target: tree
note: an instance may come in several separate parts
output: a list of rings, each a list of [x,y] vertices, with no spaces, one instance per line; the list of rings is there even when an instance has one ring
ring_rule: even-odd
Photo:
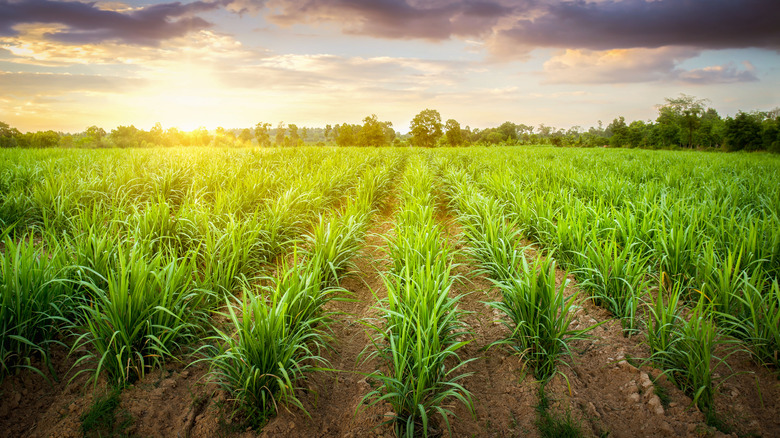
[[[665,98],[666,103],[659,106],[659,110],[664,109],[670,110],[671,114],[684,134],[684,141],[681,142],[687,147],[692,148],[694,144],[693,140],[694,136],[694,132],[700,123],[700,118],[704,110],[705,105],[708,101],[705,99],[700,99],[681,93],[679,97],[675,98]]]
[[[607,130],[613,134],[610,138],[610,146],[615,147],[621,147],[625,145],[629,144],[629,130],[626,124],[623,116],[619,116],[619,117],[615,119],[608,125]]]
[[[270,135],[270,131],[271,123],[256,123],[254,134],[260,147],[269,147],[271,144]]]
[[[279,123],[276,130],[275,141],[276,146],[282,146],[284,142],[285,138],[285,127],[284,122],[279,122]]]
[[[763,147],[768,150],[775,153],[780,152],[780,116],[776,116],[774,119],[769,117],[763,121],[762,128],[762,137]]]
[[[375,114],[363,118],[363,124],[358,133],[358,145],[365,146],[379,147],[388,145],[395,138],[395,132],[392,128],[392,122],[380,122]]]
[[[410,127],[410,132],[412,135],[411,141],[414,146],[423,147],[433,147],[442,135],[442,128],[441,117],[438,111],[429,109],[425,109],[415,116],[412,121]]]
[[[103,140],[106,135],[106,131],[102,128],[93,125],[87,128],[84,132],[81,137],[77,142],[77,146],[84,147],[101,147],[105,145]]]
[[[698,128],[694,133],[693,141],[695,145],[706,147],[716,147],[722,144],[723,140],[723,133],[725,126],[723,119],[719,115],[716,110],[712,108],[708,108],[702,115],[699,121]]]
[[[147,143],[155,145],[159,145],[163,144],[164,138],[164,134],[165,132],[160,122],[156,122],[154,126],[149,130],[149,132],[145,135]]]
[[[331,125],[329,124],[327,124],[324,129],[324,136],[326,141],[329,139],[331,132],[333,129]]]
[[[248,128],[244,128],[240,133],[238,139],[241,141],[245,143],[250,143],[253,137],[251,132]]]
[[[303,127],[301,130],[301,140],[304,144],[309,134],[309,131],[307,127]]]
[[[505,141],[514,142],[517,140],[518,126],[510,121],[507,121],[498,127],[498,130],[502,135]]]
[[[642,121],[634,121],[627,127],[627,143],[630,147],[634,148],[644,146],[645,142],[647,125]]]
[[[393,128],[393,124],[389,120],[382,123],[384,134],[386,144],[392,144],[396,139],[396,133]]]
[[[452,119],[448,119],[445,124],[445,135],[447,144],[451,146],[460,146],[463,142],[463,134],[460,125],[456,120]]]
[[[6,123],[0,121],[0,147],[5,148],[18,146],[18,138],[22,133],[15,128],[11,127]]]
[[[140,132],[134,125],[126,126],[119,126],[110,132],[110,137],[115,146],[120,148],[135,147],[139,146],[138,136]]]
[[[296,124],[289,124],[288,126],[288,130],[290,135],[289,140],[287,143],[288,146],[298,146],[299,144],[300,136],[299,138],[298,128]]]
[[[735,118],[728,117],[725,122],[726,127],[725,134],[725,144],[727,150],[732,151],[745,149],[750,151],[759,149],[762,145],[761,132],[761,124],[754,115],[746,113],[740,111]]]
[[[553,127],[545,126],[544,124],[540,124],[538,128],[538,132],[540,136],[545,138],[550,136],[553,131]]]
[[[31,135],[29,143],[29,147],[38,148],[51,148],[59,146],[60,136],[57,132],[50,130],[46,131],[40,131],[36,132]]]
[[[205,127],[199,127],[191,133],[192,144],[202,146],[208,145],[211,141],[211,136],[208,131]]]
[[[333,130],[334,131],[335,141],[337,145],[342,147],[351,146],[355,146],[357,137],[357,132],[359,132],[359,127],[358,127],[345,123],[340,125],[336,125]]]
[[[679,126],[676,122],[675,115],[672,109],[668,107],[663,107],[659,109],[659,116],[656,121],[654,136],[657,142],[663,147],[670,147],[679,144],[679,138],[680,130]]]

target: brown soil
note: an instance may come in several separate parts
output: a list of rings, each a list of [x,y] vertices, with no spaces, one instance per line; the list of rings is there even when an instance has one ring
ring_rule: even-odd
[[[124,433],[144,437],[282,436],[287,437],[373,437],[394,435],[390,427],[382,424],[391,408],[381,404],[369,408],[362,404],[364,395],[372,389],[365,377],[378,364],[359,360],[361,351],[369,344],[369,334],[361,321],[376,316],[376,299],[385,296],[379,273],[388,267],[383,237],[392,232],[393,209],[389,207],[376,216],[365,247],[356,259],[354,273],[343,279],[341,286],[351,293],[352,301],[334,301],[328,305],[334,313],[333,350],[324,353],[335,372],[313,373],[300,396],[310,416],[297,409],[283,410],[258,433],[229,420],[230,401],[207,377],[207,365],[169,364],[165,370],[154,372],[122,392],[119,411],[133,420]],[[570,415],[587,436],[633,437],[642,436],[719,436],[723,434],[704,424],[704,417],[692,404],[691,399],[663,378],[653,381],[661,372],[625,358],[648,356],[640,336],[624,337],[620,324],[581,295],[575,325],[584,327],[608,320],[592,332],[592,340],[574,342],[570,368],[562,367],[569,381],[559,376],[549,383],[546,390],[551,400],[550,411],[559,416]],[[461,369],[473,375],[460,382],[473,394],[474,415],[458,402],[452,406],[457,418],[451,418],[452,436],[467,437],[540,436],[535,424],[539,385],[517,357],[500,347],[484,348],[506,335],[506,329],[496,322],[498,315],[483,304],[500,296],[486,277],[478,273],[474,263],[462,251],[457,257],[456,273],[462,276],[451,292],[463,295],[460,307],[470,313],[463,317],[473,333],[473,340],[461,350],[461,359],[478,358]],[[39,375],[27,371],[7,378],[0,388],[0,435],[12,437],[81,437],[81,415],[88,410],[96,396],[106,392],[106,385],[84,386],[84,376],[67,385],[67,372],[72,363],[65,351],[55,350],[53,360],[61,380],[50,385]],[[773,371],[756,366],[745,353],[729,356],[730,371],[725,367],[718,369],[717,383],[733,373],[737,374],[721,384],[716,400],[717,414],[737,435],[780,436],[780,382]],[[452,248],[463,249],[459,227],[447,216],[441,216]],[[660,385],[669,397],[665,406],[655,393],[655,385]],[[572,276],[566,293],[578,291]],[[559,282],[565,281],[564,273],[559,271]]]

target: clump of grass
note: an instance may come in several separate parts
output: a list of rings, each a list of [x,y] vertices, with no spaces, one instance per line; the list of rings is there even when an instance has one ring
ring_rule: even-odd
[[[74,367],[87,363],[94,365],[77,373],[88,372],[93,375],[89,378],[96,383],[100,372],[106,371],[110,383],[120,386],[144,376],[149,370],[157,367],[166,360],[176,358],[176,350],[196,339],[206,326],[207,313],[204,303],[209,302],[209,291],[196,290],[193,276],[195,256],[191,254],[180,259],[160,254],[149,258],[146,247],[134,246],[128,250],[120,247],[117,252],[113,267],[106,277],[98,276],[99,282],[93,282],[88,278],[77,284],[90,290],[77,309],[81,315],[80,326],[75,329],[81,333],[71,351],[87,351],[75,362]]]
[[[266,258],[262,247],[267,234],[267,230],[261,229],[256,213],[240,221],[230,218],[221,226],[209,223],[204,235],[199,253],[199,287],[215,292],[215,297],[224,294],[232,294],[240,285],[241,278],[251,275]]]
[[[494,198],[485,197],[480,195],[467,195],[465,190],[460,197],[459,220],[463,227],[463,231],[469,246],[469,253],[480,261],[493,279],[504,283],[518,274],[517,270],[524,256],[524,248],[518,246],[522,232],[513,216],[506,213],[505,206]]]
[[[376,335],[373,341],[374,353],[368,355],[367,359],[377,356],[390,367],[388,371],[378,370],[370,376],[381,383],[378,388],[365,395],[364,400],[372,400],[371,405],[384,401],[389,402],[396,416],[389,421],[393,424],[397,434],[408,437],[427,435],[432,414],[438,414],[449,428],[449,417],[452,413],[448,406],[448,399],[459,400],[471,409],[472,403],[470,393],[458,382],[469,375],[465,373],[458,374],[460,368],[472,360],[461,361],[457,351],[469,342],[460,339],[466,338],[465,326],[459,321],[461,313],[457,306],[458,298],[449,298],[448,293],[452,282],[446,271],[431,278],[426,271],[404,269],[400,276],[389,272],[383,279],[388,291],[387,304],[381,307],[385,324],[371,326]]]
[[[712,378],[713,370],[725,362],[714,354],[716,346],[725,342],[719,335],[713,320],[712,304],[703,296],[685,319],[678,306],[683,284],[677,283],[667,290],[662,283],[648,308],[650,321],[647,327],[646,339],[651,351],[650,361],[661,368],[671,381],[692,398],[694,403],[708,416],[714,416],[714,398],[716,389],[713,385]],[[664,292],[669,296],[664,299]]]
[[[581,425],[571,416],[571,412],[567,410],[563,416],[556,415],[550,411],[550,402],[545,390],[545,386],[543,383],[539,389],[538,396],[539,400],[535,408],[537,415],[535,423],[541,436],[545,438],[578,438],[583,436]]]
[[[297,385],[308,373],[317,369],[316,365],[327,365],[326,361],[320,356],[319,351],[327,342],[320,325],[324,318],[315,316],[304,319],[296,306],[300,302],[293,296],[287,296],[283,293],[273,293],[270,298],[258,296],[245,287],[243,301],[227,302],[231,332],[218,331],[213,340],[217,343],[206,347],[210,349],[209,361],[212,374],[219,385],[239,403],[239,410],[254,427],[261,426],[283,406],[292,405],[306,412],[296,393]]]
[[[720,314],[725,326],[729,333],[733,333],[747,344],[749,350],[759,364],[773,366],[776,370],[780,370],[780,285],[776,279],[771,282],[771,286],[764,290],[761,285],[767,281],[760,268],[756,268],[753,275],[749,277],[744,273],[743,280],[743,294],[735,296],[740,302],[744,312],[738,315]]]
[[[288,326],[294,329],[297,325],[310,322],[313,326],[320,322],[329,323],[329,315],[323,312],[323,308],[327,302],[331,300],[340,289],[330,286],[323,280],[326,271],[322,270],[322,265],[317,259],[298,263],[297,252],[289,266],[283,260],[279,267],[280,275],[276,278],[268,278],[273,284],[267,291],[277,305],[283,305],[287,307],[286,313],[288,320]]]
[[[588,291],[595,304],[606,308],[620,319],[623,329],[630,334],[637,330],[637,313],[639,306],[640,296],[649,284],[647,265],[648,258],[635,249],[635,244],[620,248],[615,239],[609,239],[602,243],[592,243],[588,245],[584,253],[578,253],[580,267],[575,274],[581,279],[580,286]]]
[[[574,341],[586,338],[585,333],[593,327],[582,330],[573,330],[568,328],[574,317],[573,310],[576,293],[568,297],[564,296],[565,283],[556,289],[555,262],[549,259],[542,261],[537,260],[533,265],[523,260],[521,277],[512,277],[508,282],[497,282],[503,297],[503,301],[488,303],[490,307],[497,309],[508,318],[501,322],[511,330],[511,335],[506,339],[495,342],[493,345],[507,345],[531,365],[536,378],[544,382],[548,381],[558,372],[557,368],[565,356],[571,355],[570,344]]]
[[[62,343],[57,340],[58,329],[68,322],[72,305],[72,290],[65,281],[67,260],[59,247],[48,247],[48,251],[37,245],[32,235],[18,243],[4,236],[9,232],[8,228],[0,237],[4,239],[4,250],[0,255],[0,382],[7,375],[17,369],[30,369],[43,375],[42,371],[32,365],[32,358],[40,357],[53,374],[54,369],[49,359],[50,346]]]
[[[106,394],[96,399],[93,403],[89,410],[80,417],[81,423],[81,429],[83,437],[118,437],[127,436],[124,432],[132,423],[132,418],[128,412],[124,410],[116,412],[120,405],[120,400],[121,388],[113,388]],[[122,416],[117,419],[117,415]]]
[[[307,252],[307,256],[316,267],[312,268],[322,273],[322,280],[325,285],[331,284],[351,267],[350,261],[360,248],[364,240],[368,213],[358,207],[351,207],[342,216],[338,216],[329,221],[321,216],[311,233],[306,237],[310,244],[310,248]]]

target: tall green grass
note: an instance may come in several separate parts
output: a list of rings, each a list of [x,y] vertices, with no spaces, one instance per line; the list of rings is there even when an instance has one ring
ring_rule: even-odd
[[[252,290],[245,288],[243,301],[229,300],[227,304],[230,331],[217,330],[217,335],[211,339],[215,344],[206,346],[211,349],[209,360],[211,372],[218,384],[238,402],[238,408],[252,425],[261,426],[283,406],[293,405],[306,412],[296,392],[306,374],[327,363],[319,353],[326,340],[320,327],[316,327],[322,320],[318,317],[303,320],[299,312],[300,304],[293,298],[275,293],[269,298],[255,295]],[[298,322],[290,325],[293,320]]]
[[[457,307],[459,297],[449,298],[451,280],[446,271],[432,277],[428,272],[404,268],[401,274],[387,273],[383,279],[389,296],[381,307],[383,323],[369,325],[374,332],[373,345],[374,351],[366,359],[377,357],[387,366],[387,370],[379,369],[370,376],[379,382],[379,387],[365,395],[364,399],[371,405],[383,402],[389,403],[395,415],[389,420],[398,435],[410,437],[421,435],[427,436],[432,425],[432,416],[437,415],[449,429],[449,417],[453,415],[450,406],[451,400],[458,400],[471,409],[473,403],[469,391],[458,382],[470,374],[459,370],[472,359],[462,360],[457,353],[468,341],[463,340],[467,334],[466,328],[459,319],[463,313]]]
[[[648,257],[630,245],[620,248],[616,240],[607,240],[603,242],[594,242],[588,245],[584,253],[580,254],[579,268],[575,274],[580,281],[579,285],[589,293],[595,304],[606,308],[621,320],[623,328],[629,333],[635,332],[639,327],[638,314],[640,300],[649,283]]]
[[[209,298],[210,291],[196,289],[194,274],[194,254],[179,258],[161,254],[149,256],[149,248],[139,245],[128,248],[119,248],[106,277],[97,273],[77,283],[88,290],[78,308],[80,316],[74,330],[80,334],[71,351],[81,355],[73,367],[87,366],[76,374],[90,373],[90,380],[96,383],[100,374],[105,371],[109,382],[114,385],[121,386],[141,378],[149,371],[160,366],[167,360],[177,360],[182,348],[197,339],[207,325],[208,310],[205,304],[214,300]]]
[[[401,206],[396,216],[397,220],[393,235],[388,239],[388,252],[392,260],[392,267],[383,277],[388,296],[378,307],[381,314],[379,321],[366,323],[373,333],[372,344],[362,353],[366,361],[377,357],[382,365],[369,376],[379,382],[379,386],[364,396],[364,402],[370,405],[387,402],[391,405],[394,416],[385,422],[392,424],[396,434],[408,437],[428,436],[436,418],[450,429],[449,417],[453,415],[450,404],[454,400],[460,401],[473,413],[473,403],[469,391],[458,382],[469,374],[461,371],[461,367],[471,360],[461,360],[457,352],[469,342],[466,327],[461,321],[462,312],[458,307],[460,296],[450,297],[453,282],[451,252],[443,239],[443,228],[434,219],[435,196],[432,192],[432,174],[423,159],[417,158],[410,162],[401,185]]]
[[[73,307],[72,290],[65,280],[67,276],[67,259],[63,251],[58,247],[36,242],[35,237],[31,235],[17,242],[7,236],[3,240],[4,249],[0,254],[0,381],[9,374],[21,369],[30,369],[42,374],[41,370],[34,365],[36,359],[40,359],[49,370],[53,371],[49,353],[51,345],[63,343],[59,331],[63,325],[67,324]]]
[[[585,334],[590,328],[577,330],[569,328],[574,318],[574,304],[577,293],[565,297],[564,292],[567,281],[563,282],[560,286],[556,286],[556,273],[555,262],[551,260],[538,260],[531,265],[523,258],[519,276],[512,276],[508,281],[496,282],[504,300],[488,304],[505,315],[502,322],[511,332],[507,339],[498,341],[493,345],[506,345],[522,357],[533,369],[534,376],[545,383],[559,372],[558,366],[563,363],[566,356],[571,356],[571,343],[585,338]]]
[[[719,366],[725,363],[723,359],[714,355],[716,347],[726,342],[714,323],[714,313],[711,303],[703,295],[687,316],[681,311],[680,302],[683,286],[680,282],[669,288],[665,287],[662,280],[657,292],[648,305],[649,320],[647,326],[646,339],[651,352],[650,361],[661,369],[681,389],[692,397],[694,403],[709,417],[714,417],[714,401],[716,390],[713,384],[713,372]]]

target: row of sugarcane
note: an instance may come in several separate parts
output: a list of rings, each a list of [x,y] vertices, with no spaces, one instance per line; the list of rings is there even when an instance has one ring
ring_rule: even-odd
[[[411,158],[400,187],[400,204],[392,237],[388,237],[388,251],[392,265],[383,276],[387,297],[380,300],[377,308],[380,315],[376,320],[365,322],[373,333],[372,342],[364,352],[365,361],[379,360],[377,370],[368,377],[378,384],[364,399],[369,406],[388,402],[392,410],[392,416],[385,421],[392,425],[398,436],[427,436],[440,427],[450,427],[449,418],[452,414],[452,402],[460,401],[473,411],[471,394],[460,382],[469,374],[461,370],[470,360],[464,360],[458,355],[461,348],[469,342],[467,328],[462,320],[463,312],[459,307],[460,296],[454,296],[452,288],[454,281],[452,251],[445,240],[442,227],[435,219],[434,180],[423,157],[418,155]]]
[[[304,248],[301,254],[295,253],[291,262],[281,261],[276,276],[268,278],[270,286],[255,288],[245,284],[242,297],[227,301],[228,330],[217,329],[217,334],[204,348],[214,377],[220,386],[238,403],[237,410],[249,424],[259,428],[283,406],[293,406],[307,412],[298,395],[307,375],[313,371],[329,369],[330,365],[321,352],[330,345],[329,328],[333,321],[332,314],[326,306],[330,300],[343,298],[346,291],[337,287],[338,281],[350,268],[352,259],[362,246],[369,223],[370,216],[384,199],[391,188],[392,174],[403,166],[403,159],[397,159],[385,168],[372,170],[364,174],[353,196],[349,197],[342,209],[329,217],[321,216],[302,244]]]

